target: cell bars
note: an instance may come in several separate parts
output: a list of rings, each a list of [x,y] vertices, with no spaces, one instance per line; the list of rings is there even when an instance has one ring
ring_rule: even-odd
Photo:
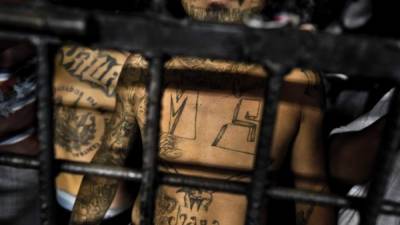
[[[263,21],[251,20],[246,25],[229,25],[198,23],[191,21],[179,21],[166,16],[165,0],[153,0],[149,11],[144,14],[118,15],[109,13],[67,8],[43,3],[33,5],[0,7],[0,38],[29,39],[37,45],[39,61],[38,115],[39,121],[39,134],[41,153],[38,158],[1,154],[0,164],[39,169],[40,173],[42,224],[55,225],[54,211],[55,199],[54,176],[58,169],[65,172],[96,175],[134,181],[142,183],[141,208],[141,225],[149,225],[153,223],[156,186],[160,184],[182,185],[248,195],[248,206],[246,220],[247,225],[258,224],[262,204],[267,198],[286,199],[316,204],[358,209],[362,211],[362,224],[375,224],[379,213],[400,215],[400,203],[383,200],[389,173],[392,169],[400,140],[400,97],[396,89],[390,108],[388,122],[384,131],[385,135],[379,152],[378,165],[367,198],[344,197],[328,194],[315,193],[289,188],[268,186],[269,149],[271,145],[277,104],[284,74],[292,68],[311,68],[317,70],[337,71],[351,75],[355,74],[393,81],[399,87],[398,75],[400,54],[398,43],[390,40],[305,32],[292,29],[264,29]],[[251,184],[161,173],[157,172],[157,160],[160,114],[163,77],[163,63],[166,55],[192,56],[251,62],[262,65],[272,74],[266,81],[265,98],[269,107],[264,107],[262,124],[254,168]],[[51,61],[48,54],[48,44],[60,45],[63,41],[74,41],[86,45],[105,48],[113,48],[142,53],[150,60],[149,96],[147,122],[148,126],[144,140],[143,171],[65,161],[54,160],[53,151],[52,96]]]

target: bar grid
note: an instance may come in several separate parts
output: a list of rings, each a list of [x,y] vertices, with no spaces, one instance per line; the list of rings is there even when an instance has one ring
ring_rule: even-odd
[[[143,164],[143,170],[141,192],[140,199],[141,197],[141,214],[140,221],[141,225],[149,225],[153,224],[155,205],[155,201],[157,185],[156,181],[157,178],[158,162],[157,158],[159,146],[160,120],[161,104],[163,86],[163,82],[164,60],[159,56],[151,55],[149,62],[149,68],[150,78],[148,86],[148,96],[146,125],[144,141]]]
[[[38,49],[39,65],[38,71],[39,77],[38,100],[39,135],[41,155],[37,158],[0,154],[0,164],[39,169],[40,173],[42,221],[42,225],[55,225],[54,210],[55,199],[54,178],[58,170],[80,174],[91,174],[128,180],[142,183],[141,208],[141,224],[148,225],[153,224],[156,190],[158,183],[174,185],[185,185],[248,195],[249,203],[246,219],[246,225],[258,224],[260,211],[264,198],[290,199],[298,201],[363,210],[362,224],[375,224],[379,213],[400,215],[400,203],[382,200],[388,179],[387,174],[391,171],[400,142],[400,97],[397,89],[391,108],[388,125],[385,130],[385,137],[381,146],[376,174],[367,198],[349,198],[280,187],[272,187],[268,185],[269,148],[271,144],[277,104],[283,77],[288,68],[298,67],[339,71],[355,75],[389,79],[400,86],[400,78],[397,73],[400,55],[400,49],[397,43],[390,40],[306,33],[288,29],[270,30],[243,26],[180,22],[166,17],[165,0],[153,0],[150,9],[154,12],[162,14],[159,18],[151,18],[145,15],[116,15],[108,13],[76,10],[50,5],[42,0],[39,5],[29,7],[15,6],[7,8],[0,8],[0,37],[11,37],[19,39],[29,39],[35,43]],[[144,140],[143,170],[139,171],[128,169],[54,160],[53,149],[52,81],[49,65],[48,43],[59,43],[78,40],[93,46],[115,48],[146,53],[155,49],[160,53],[169,55],[192,56],[248,61],[263,64],[273,74],[268,81],[265,98],[269,105],[263,109],[264,114],[261,131],[261,137],[258,144],[255,168],[249,193],[249,185],[238,182],[223,182],[218,180],[158,173],[157,168],[157,155],[159,139],[159,125],[163,80],[163,57],[154,54],[150,55],[150,73],[147,124]],[[179,33],[181,37],[174,40],[167,36],[173,33]],[[352,61],[348,62],[347,52],[355,52]],[[205,35],[210,39],[200,43],[197,38]],[[160,33],[156,38],[150,38],[155,29]],[[368,63],[366,58],[373,58],[375,63]],[[94,30],[98,37],[87,33]],[[269,49],[268,53],[262,49]]]
[[[250,191],[248,195],[248,201],[246,221],[246,225],[258,225],[260,220],[260,214],[262,213],[263,207],[266,203],[266,199],[263,198],[265,189],[269,184],[268,172],[271,164],[270,155],[270,151],[272,144],[275,121],[284,75],[288,74],[289,69],[283,68],[279,65],[274,64],[270,62],[266,62],[264,65],[268,73],[268,77],[266,80],[263,109],[263,116],[261,124],[260,136],[256,152],[255,160],[253,168],[254,168],[251,183]]]
[[[40,189],[39,197],[41,205],[41,220],[43,225],[49,225],[56,224],[55,213],[56,206],[55,193],[55,178],[56,172],[55,167],[53,143],[53,105],[52,76],[49,65],[49,61],[50,63],[48,44],[43,42],[39,38],[33,43],[37,46],[38,60],[38,110],[37,114],[38,118],[38,135],[40,151],[39,158],[40,162],[39,167],[39,179]]]

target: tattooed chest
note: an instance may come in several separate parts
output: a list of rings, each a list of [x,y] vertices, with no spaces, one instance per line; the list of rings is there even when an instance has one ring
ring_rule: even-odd
[[[186,213],[182,213],[181,211],[181,207],[178,207],[177,214],[173,216],[169,216],[164,218],[156,225],[220,225],[219,221],[214,219],[210,219],[199,216],[193,215]]]
[[[186,149],[209,149],[225,151],[229,153],[253,155],[261,116],[262,99],[256,97],[252,97],[203,93],[199,91],[185,91],[176,89],[166,92],[163,99],[163,107],[160,140],[160,152],[161,156],[167,159],[176,159],[181,157]]]
[[[159,225],[220,225],[219,221],[208,216],[207,215],[208,210],[213,201],[213,191],[208,191],[206,190],[183,187],[176,191],[176,193],[183,193],[183,199],[178,199],[178,196],[171,196],[160,190],[157,201],[157,208],[155,224]]]

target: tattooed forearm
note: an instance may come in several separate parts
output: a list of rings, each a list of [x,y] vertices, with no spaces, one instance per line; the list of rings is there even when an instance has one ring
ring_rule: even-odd
[[[113,200],[118,188],[119,182],[116,180],[91,176],[85,176],[79,191],[77,199],[72,213],[70,225],[95,225],[100,223]],[[91,163],[110,165],[122,165],[126,158],[128,153],[127,146],[123,142],[120,146],[109,143],[115,143],[115,139],[112,139],[112,135],[107,135],[108,137],[105,142],[97,153]],[[119,127],[118,129],[127,129]]]
[[[92,163],[97,164],[117,166],[122,166],[128,154],[129,145],[137,129],[135,103],[135,88],[127,88],[122,85],[117,89],[117,100],[116,109],[110,121],[102,144],[99,150],[93,158]],[[78,194],[77,200],[73,209],[70,225],[95,225],[100,223],[112,202],[118,188],[119,182],[116,180],[91,176],[85,176]]]
[[[95,225],[100,224],[104,216],[116,193],[119,184],[117,180],[112,180],[104,178],[85,177],[82,185],[80,189],[76,204],[75,204],[71,218],[70,225]]]

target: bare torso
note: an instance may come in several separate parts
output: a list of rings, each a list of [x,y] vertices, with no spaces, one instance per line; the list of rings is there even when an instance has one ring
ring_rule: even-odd
[[[262,68],[258,66],[207,60],[176,58],[166,63],[165,90],[162,99],[160,146],[159,156],[165,163],[160,169],[172,173],[218,178],[228,180],[248,180],[247,176],[240,176],[244,172],[248,172],[252,168],[262,114],[264,86],[266,74]],[[192,188],[162,186],[158,192],[156,219],[156,225],[191,225],[196,224],[209,225],[243,225],[247,199],[243,196]],[[274,169],[278,169],[289,152],[299,128],[301,96],[298,95],[299,90],[310,82],[301,70],[293,70],[291,74],[286,77],[279,106],[271,154]],[[145,84],[147,63],[138,55],[133,55],[128,59],[125,71],[130,77],[124,77],[120,84],[125,86],[125,96],[134,96],[135,105],[130,109],[135,111],[136,120],[143,135],[146,107],[146,95]],[[136,203],[133,215],[133,222],[138,225],[138,205]],[[237,171],[237,173],[229,173],[217,172],[218,167]],[[200,170],[195,166],[208,166],[215,170]]]

